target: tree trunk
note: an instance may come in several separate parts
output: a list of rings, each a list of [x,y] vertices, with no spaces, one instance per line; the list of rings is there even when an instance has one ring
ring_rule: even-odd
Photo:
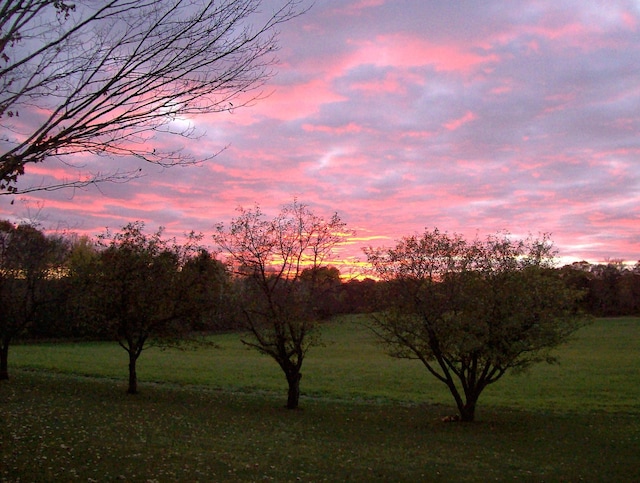
[[[460,415],[460,420],[464,422],[473,422],[475,418],[475,413],[477,400],[479,395],[468,396],[465,403],[458,406],[459,411]]]
[[[460,411],[461,421],[466,422],[473,422],[475,418],[475,403],[471,404],[467,403]]]
[[[8,362],[9,342],[11,341],[4,339],[0,345],[0,380],[5,380],[9,379],[8,366]]]
[[[130,394],[137,394],[138,390],[137,389],[137,375],[136,368],[137,356],[133,351],[129,351],[129,381],[127,393]]]
[[[300,381],[302,374],[298,372],[287,376],[288,386],[289,384],[288,393],[287,409],[296,409],[298,408],[300,392]]]

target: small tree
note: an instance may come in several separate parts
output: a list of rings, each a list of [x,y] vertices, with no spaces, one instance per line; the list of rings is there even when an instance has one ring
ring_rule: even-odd
[[[301,372],[303,361],[310,347],[318,342],[316,323],[318,316],[313,304],[316,285],[320,280],[314,274],[327,263],[337,245],[351,234],[346,229],[346,224],[335,214],[327,220],[312,213],[307,206],[295,201],[283,209],[273,220],[267,220],[258,206],[251,210],[239,209],[239,216],[233,220],[227,230],[222,224],[218,225],[214,240],[229,256],[229,260],[241,282],[242,291],[238,296],[251,338],[242,339],[243,343],[274,359],[285,374],[288,385],[287,409],[296,409],[299,403]]]
[[[47,279],[59,275],[58,269],[63,265],[68,247],[62,238],[47,236],[33,225],[23,224],[16,226],[8,221],[0,221],[0,379],[9,379],[8,366],[9,347],[14,338],[22,334],[34,320],[38,310],[45,304],[52,301],[47,289]]]
[[[462,421],[473,421],[479,396],[486,387],[500,379],[508,370],[524,370],[538,361],[554,362],[550,350],[567,340],[572,333],[584,324],[585,320],[579,313],[576,304],[582,293],[566,286],[557,272],[552,268],[554,252],[547,236],[540,240],[515,240],[507,235],[468,242],[460,235],[441,233],[437,229],[421,235],[405,237],[392,249],[365,249],[368,260],[379,277],[388,282],[390,308],[376,316],[373,329],[387,346],[392,357],[419,359],[429,372],[448,387],[455,400]]]
[[[56,184],[17,189],[16,182],[30,164],[58,158],[70,166],[77,152],[116,157],[134,157],[165,166],[199,161],[180,150],[162,150],[168,143],[150,142],[158,134],[194,137],[193,127],[177,120],[204,113],[232,111],[260,97],[259,89],[270,76],[277,44],[277,27],[301,13],[299,0],[279,1],[269,10],[262,0],[92,0],[77,2],[42,0],[5,0],[0,6],[0,142],[0,194],[85,185],[99,181],[129,179],[138,173],[119,170],[93,173]]]
[[[162,229],[150,235],[145,234],[142,221],[126,225],[118,234],[107,232],[99,238],[103,248],[96,257],[88,257],[89,268],[75,271],[88,277],[84,285],[86,298],[91,308],[95,322],[100,325],[96,329],[116,341],[127,352],[129,361],[129,373],[128,394],[138,393],[136,363],[144,349],[156,345],[176,345],[182,343],[186,335],[192,331],[192,322],[200,322],[202,314],[207,312],[214,301],[202,296],[210,279],[210,270],[203,266],[216,263],[198,244],[201,238],[192,234],[184,245],[162,238]]]

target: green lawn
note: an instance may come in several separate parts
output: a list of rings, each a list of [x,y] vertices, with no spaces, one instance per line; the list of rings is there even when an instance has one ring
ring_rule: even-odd
[[[215,337],[220,349],[204,348],[191,351],[163,351],[152,349],[142,355],[139,365],[140,395],[126,396],[126,353],[116,345],[100,343],[23,345],[13,347],[10,357],[11,380],[0,384],[0,481],[120,480],[125,481],[412,481],[635,481],[640,478],[640,318],[602,319],[580,331],[572,342],[558,351],[560,365],[535,367],[530,373],[506,377],[481,395],[476,424],[442,424],[440,417],[455,412],[450,395],[416,362],[389,359],[357,318],[336,319],[324,327],[324,345],[311,351],[303,370],[301,411],[285,411],[286,383],[273,361],[243,347],[235,334]]]

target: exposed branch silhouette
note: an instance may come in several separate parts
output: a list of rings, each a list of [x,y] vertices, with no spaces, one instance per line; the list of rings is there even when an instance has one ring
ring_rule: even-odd
[[[181,121],[198,114],[230,111],[246,105],[261,97],[261,88],[272,73],[277,47],[277,26],[302,14],[301,0],[285,0],[272,12],[259,0],[125,0],[68,2],[44,0],[9,0],[0,9],[0,194],[26,192],[49,187],[18,188],[17,183],[29,165],[53,158],[64,159],[79,153],[115,157],[133,157],[162,166],[191,164],[203,160],[179,149],[164,149],[152,141],[159,133],[191,138],[196,136],[193,126]],[[119,179],[127,171],[113,169],[115,174],[91,174],[89,183]],[[80,180],[62,184],[79,187],[86,183]]]

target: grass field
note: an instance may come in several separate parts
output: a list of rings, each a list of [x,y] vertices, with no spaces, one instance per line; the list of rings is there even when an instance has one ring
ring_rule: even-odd
[[[23,345],[14,347],[10,356],[11,380],[0,383],[0,481],[256,481],[261,480],[290,481],[640,481],[640,319],[603,319],[581,330],[573,341],[558,351],[560,366],[537,366],[528,374],[506,377],[481,395],[476,424],[443,424],[439,418],[455,411],[449,395],[418,363],[389,359],[355,317],[335,320],[324,327],[324,346],[311,351],[303,369],[301,411],[285,411],[286,383],[273,361],[243,347],[235,334],[215,337],[220,349],[204,348],[191,351],[163,351],[151,349],[139,359],[140,395],[126,396],[126,353],[116,345],[100,343]]]

